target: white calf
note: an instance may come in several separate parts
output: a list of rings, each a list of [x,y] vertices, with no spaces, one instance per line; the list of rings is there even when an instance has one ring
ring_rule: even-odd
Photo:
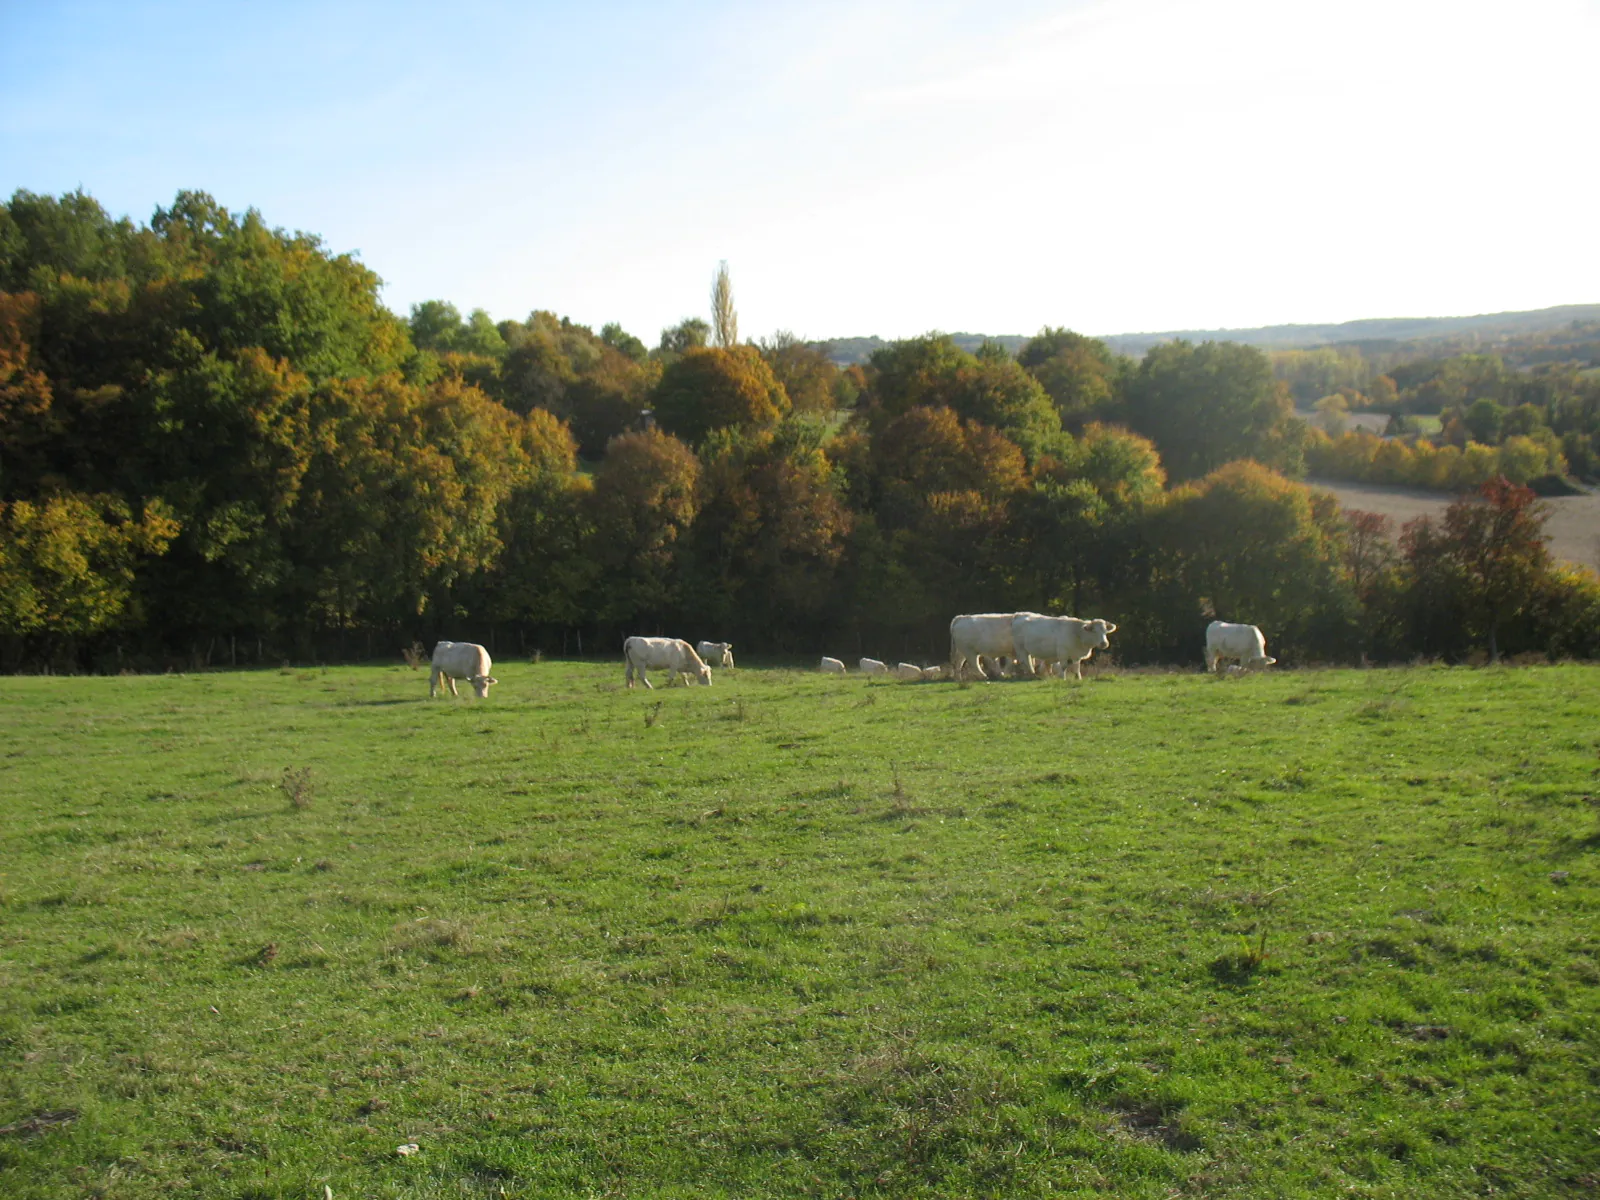
[[[903,681],[921,681],[924,677],[924,672],[922,668],[912,664],[901,662],[892,669],[892,673],[896,679]]]
[[[1224,659],[1236,660],[1241,669],[1263,668],[1274,664],[1277,660],[1267,655],[1263,636],[1259,628],[1253,625],[1213,621],[1207,626],[1205,654],[1208,671],[1215,673],[1219,662]]]
[[[879,660],[864,657],[859,660],[859,667],[861,672],[866,675],[885,675],[889,672],[887,665]]]
[[[845,665],[841,660],[825,656],[821,658],[819,668],[822,673],[843,675],[847,673]]]

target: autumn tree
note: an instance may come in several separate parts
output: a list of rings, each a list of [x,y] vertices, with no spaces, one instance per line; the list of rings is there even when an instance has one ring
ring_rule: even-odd
[[[976,356],[961,349],[947,335],[932,334],[895,343],[874,352],[871,361],[873,370],[867,418],[878,429],[913,407],[948,408],[967,420],[974,420],[996,430],[1023,449],[1032,461],[1054,448],[1062,430],[1059,414],[1040,384],[996,343],[987,343]]]
[[[600,595],[596,598],[595,615],[608,622],[635,621],[656,629],[677,604],[680,596],[679,547],[696,517],[700,463],[690,446],[659,429],[622,434],[612,440],[594,474],[591,501],[592,542],[590,552],[600,569]]]
[[[815,413],[828,411],[839,405],[841,373],[839,369],[819,346],[802,341],[787,331],[780,331],[759,343],[760,353],[789,398],[794,411]]]
[[[598,459],[609,439],[639,424],[659,368],[642,355],[628,354],[626,336],[618,331],[611,341],[594,334],[590,328],[539,310],[522,323],[501,323],[511,347],[503,363],[499,388],[489,390],[515,411],[526,414],[540,407],[569,422],[583,455]]]
[[[140,558],[162,554],[179,526],[162,503],[153,500],[137,517],[120,497],[55,491],[37,499],[0,502],[0,635],[42,635],[57,642],[95,633],[139,615],[134,605],[135,569]]]
[[[843,500],[837,471],[820,449],[825,427],[813,419],[793,415],[777,426],[744,432],[725,428],[703,446],[698,509],[689,541],[690,576],[686,583],[686,608],[717,629],[791,647],[809,645],[835,611],[838,573],[853,519]]]
[[[650,398],[655,417],[662,429],[691,443],[700,443],[711,430],[722,428],[753,428],[775,423],[790,407],[789,397],[757,350],[748,346],[691,348],[666,366]]]
[[[1425,515],[1408,524],[1402,534],[1401,547],[1417,600],[1434,599],[1465,614],[1468,635],[1485,640],[1492,662],[1500,659],[1502,630],[1522,611],[1552,566],[1543,531],[1549,510],[1530,490],[1500,477],[1482,484],[1476,496],[1464,497],[1451,504],[1438,523]]]

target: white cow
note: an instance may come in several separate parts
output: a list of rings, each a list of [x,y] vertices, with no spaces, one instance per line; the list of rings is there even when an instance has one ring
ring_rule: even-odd
[[[864,657],[859,660],[859,668],[864,675],[884,675],[888,673],[888,667],[883,661]]]
[[[482,645],[441,641],[434,648],[431,660],[430,685],[430,698],[437,696],[442,677],[453,696],[458,696],[456,680],[469,681],[478,699],[487,699],[489,686],[498,682],[490,673],[492,666],[490,655]]]
[[[1016,657],[1030,674],[1036,674],[1041,662],[1048,669],[1059,665],[1063,678],[1069,662],[1077,678],[1081,680],[1081,664],[1094,650],[1109,648],[1108,635],[1117,629],[1116,625],[1100,619],[1086,620],[1066,616],[1056,617],[1020,612],[1013,620],[1012,637]]]
[[[929,680],[939,680],[951,678],[952,674],[950,667],[946,665],[941,664],[927,667],[923,669],[923,678]]]
[[[967,664],[971,664],[981,679],[991,677],[984,669],[982,660],[987,657],[997,672],[1002,671],[999,660],[1013,658],[1012,622],[1018,613],[991,613],[959,615],[952,619],[950,626],[951,642],[950,665],[955,676],[959,678]]]
[[[709,665],[713,664],[722,668],[733,668],[735,664],[732,654],[732,644],[727,642],[716,642],[700,641],[696,647],[697,654]]]
[[[624,644],[626,687],[633,688],[635,673],[646,687],[654,689],[645,672],[650,669],[666,670],[669,674],[669,687],[673,678],[681,677],[687,687],[689,674],[696,675],[704,686],[711,686],[711,671],[690,644],[680,639],[635,636],[627,638]]]
[[[1219,660],[1228,659],[1237,660],[1240,669],[1263,668],[1274,664],[1277,659],[1267,656],[1264,638],[1259,628],[1253,625],[1230,623],[1214,620],[1207,626],[1205,653],[1208,672],[1216,673]]]
[[[822,673],[843,675],[847,673],[845,665],[841,660],[825,656],[821,658],[819,668]]]
[[[923,669],[913,664],[901,662],[892,669],[892,673],[897,680],[904,681],[921,681],[924,677]]]

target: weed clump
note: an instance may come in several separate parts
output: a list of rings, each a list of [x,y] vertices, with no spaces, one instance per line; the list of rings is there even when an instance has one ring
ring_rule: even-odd
[[[314,796],[314,789],[311,769],[307,767],[299,768],[290,767],[285,769],[279,786],[288,797],[292,807],[297,810],[305,810],[311,806]]]

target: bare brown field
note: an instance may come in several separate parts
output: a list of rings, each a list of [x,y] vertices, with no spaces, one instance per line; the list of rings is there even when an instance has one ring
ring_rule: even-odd
[[[1558,558],[1600,571],[1600,495],[1546,498],[1550,513],[1546,526],[1551,552]],[[1382,513],[1393,521],[1396,528],[1421,515],[1439,516],[1454,498],[1448,494],[1413,488],[1350,483],[1341,481],[1309,480],[1311,485],[1335,493],[1343,507]]]

